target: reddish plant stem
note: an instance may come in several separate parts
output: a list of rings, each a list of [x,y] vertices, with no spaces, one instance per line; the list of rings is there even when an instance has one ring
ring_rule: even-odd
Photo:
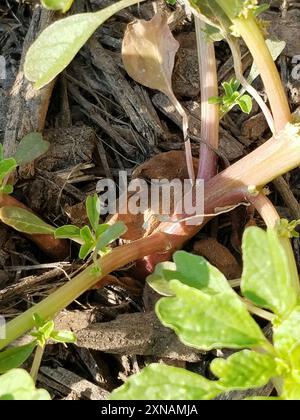
[[[67,241],[53,238],[53,235],[47,235],[34,234],[30,235],[24,235],[31,240],[44,252],[52,258],[56,260],[62,260],[66,258],[69,254],[69,246]],[[11,196],[3,194],[0,194],[0,207],[9,206],[22,208],[28,211],[32,211],[22,203],[17,200]]]
[[[214,104],[209,104],[209,98],[218,96],[217,68],[215,56],[214,45],[212,42],[207,41],[204,33],[205,25],[196,15],[195,17],[195,24],[196,30],[199,66],[201,93],[201,140],[211,145],[214,149],[218,149],[219,141],[219,106]],[[203,143],[200,144],[200,145],[198,179],[203,179],[207,181],[217,174],[217,157],[213,150]]]
[[[236,205],[238,203],[247,200],[249,186],[253,186],[262,187],[280,175],[298,166],[299,162],[300,142],[299,138],[290,138],[283,136],[283,139],[279,139],[272,138],[254,151],[219,174],[206,183],[205,188],[204,206],[206,215],[216,212],[216,208]],[[184,223],[162,223],[157,230],[176,236],[173,241],[174,247],[164,254],[158,253],[148,256],[138,263],[139,273],[146,275],[152,272],[157,263],[168,260],[171,256],[174,250],[181,248],[190,238],[192,238],[211,217],[205,218],[203,223],[195,226]],[[187,216],[179,215],[178,220]]]

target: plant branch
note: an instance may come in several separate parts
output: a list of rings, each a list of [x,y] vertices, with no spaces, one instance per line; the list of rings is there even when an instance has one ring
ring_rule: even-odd
[[[218,149],[219,141],[219,106],[216,104],[209,104],[209,98],[218,96],[217,70],[214,47],[213,43],[206,40],[204,31],[205,23],[197,16],[195,16],[195,22],[200,79],[201,95],[201,139],[204,143],[200,143],[199,164],[199,168],[197,178],[207,180],[211,179],[217,173],[217,157],[212,148]],[[209,148],[205,143],[209,144],[213,147]]]
[[[151,272],[158,261],[166,261],[174,251],[182,247],[186,241],[195,235],[209,219],[205,219],[199,226],[188,225],[184,223],[162,223],[157,231],[150,236],[120,247],[113,249],[111,253],[97,261],[101,272],[100,276],[96,273],[93,265],[88,267],[81,273],[45,299],[8,323],[6,331],[8,337],[4,340],[0,340],[0,350],[33,327],[33,316],[35,312],[45,319],[51,319],[61,310],[66,307],[83,293],[101,280],[102,277],[130,263],[141,259],[146,256],[151,256],[142,261],[145,272]],[[247,199],[250,185],[263,185],[282,174],[298,166],[300,159],[300,138],[291,138],[286,135],[281,138],[272,139],[244,158],[222,172],[206,183],[205,194],[205,213],[213,213],[217,207],[232,205]]]
[[[31,376],[35,383],[37,380],[38,374],[40,367],[41,363],[45,348],[45,346],[43,346],[37,345],[33,362],[30,373]]]

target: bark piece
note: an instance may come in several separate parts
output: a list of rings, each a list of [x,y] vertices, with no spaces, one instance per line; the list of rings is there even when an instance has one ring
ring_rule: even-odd
[[[201,355],[199,351],[184,346],[178,339],[173,331],[164,327],[157,318],[154,312],[148,313],[138,313],[122,315],[115,320],[110,322],[90,325],[89,327],[77,332],[77,342],[79,346],[108,353],[118,354],[152,355],[193,362],[201,360]]]
[[[39,382],[48,386],[66,395],[72,391],[76,394],[82,399],[93,400],[103,400],[107,399],[109,395],[108,391],[102,388],[79,376],[68,370],[61,367],[58,367],[54,369],[47,367],[43,366],[40,370],[41,373],[38,377]]]
[[[12,156],[16,149],[18,143],[24,136],[30,132],[34,131],[43,132],[47,112],[52,91],[54,85],[54,81],[50,83],[44,88],[40,90],[35,90],[30,82],[26,81],[23,71],[24,60],[28,49],[40,32],[53,22],[54,18],[54,13],[38,6],[35,6],[30,26],[24,42],[22,56],[19,70],[14,84],[10,93],[11,98],[7,115],[7,121],[4,139],[4,150],[6,156]]]

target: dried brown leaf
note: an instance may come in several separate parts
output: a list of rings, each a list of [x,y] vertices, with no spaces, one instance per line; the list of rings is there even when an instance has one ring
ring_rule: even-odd
[[[149,88],[158,90],[167,95],[183,119],[183,131],[185,143],[187,166],[190,180],[194,180],[194,173],[192,155],[190,142],[188,138],[188,118],[186,113],[174,94],[172,88],[172,75],[174,67],[175,56],[179,48],[179,43],[173,36],[169,28],[167,21],[167,17],[161,13],[157,13],[150,21],[138,20],[128,25],[124,36],[122,48],[122,57],[125,69],[130,76],[139,83]]]
[[[122,50],[122,56],[124,65],[127,72],[135,81],[149,88],[158,90],[164,93],[168,96],[174,96],[172,89],[172,84],[171,80],[174,66],[175,56],[179,48],[179,44],[175,39],[172,34],[167,23],[167,16],[158,12],[150,21],[138,20],[128,25],[123,41]]]

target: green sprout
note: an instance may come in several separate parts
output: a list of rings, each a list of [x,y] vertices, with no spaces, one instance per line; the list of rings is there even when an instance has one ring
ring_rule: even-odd
[[[222,114],[225,114],[235,106],[238,105],[243,113],[249,114],[252,110],[252,99],[249,95],[245,94],[241,95],[239,91],[240,83],[236,79],[232,79],[228,82],[221,83],[224,91],[224,95],[220,97],[214,97],[210,98],[209,103],[212,104],[219,104],[221,109],[220,110]]]

